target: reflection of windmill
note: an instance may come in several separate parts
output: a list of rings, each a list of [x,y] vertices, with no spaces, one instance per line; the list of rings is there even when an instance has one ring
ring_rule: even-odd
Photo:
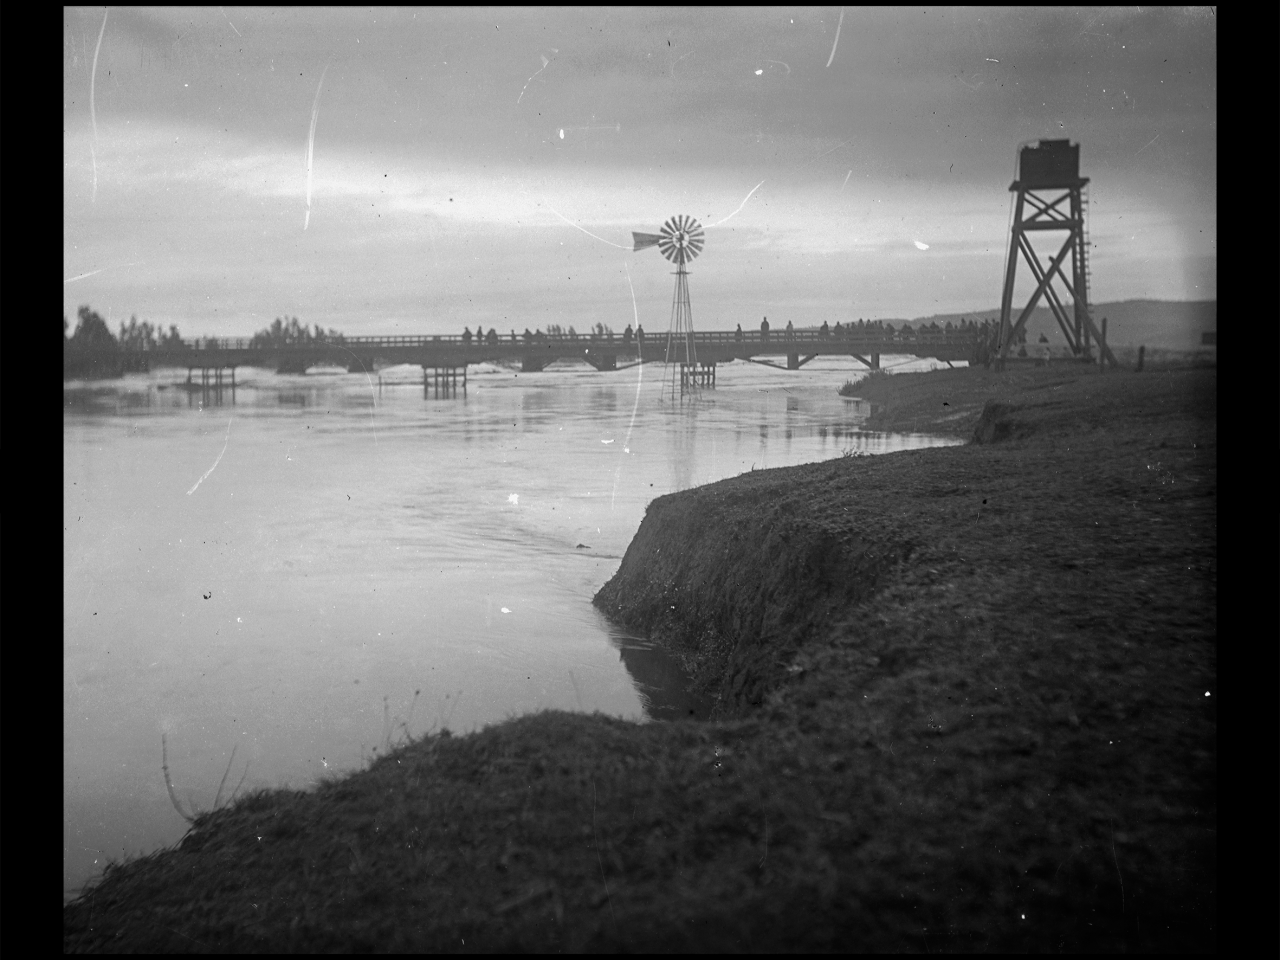
[[[672,372],[671,394],[675,397],[675,363],[679,362],[680,392],[697,387],[696,370],[697,362],[687,278],[686,264],[699,254],[704,244],[704,232],[699,223],[691,217],[680,215],[667,220],[659,234],[633,233],[634,252],[655,245],[666,258],[677,265],[676,280],[671,320],[667,341],[666,363]]]

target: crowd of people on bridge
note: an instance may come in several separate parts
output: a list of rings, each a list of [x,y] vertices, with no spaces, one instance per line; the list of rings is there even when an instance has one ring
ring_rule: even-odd
[[[858,319],[847,323],[837,321],[832,328],[825,320],[816,331],[818,339],[864,339],[913,340],[938,338],[971,340],[978,344],[974,359],[979,362],[990,362],[984,359],[998,353],[998,325],[992,320],[970,320],[962,318],[956,323],[947,321],[940,325],[935,321],[915,327],[905,322],[898,330],[888,321]],[[544,342],[549,338],[578,337],[571,326],[566,332],[557,325],[551,325],[547,331],[525,329],[521,338],[512,329],[509,342],[516,344],[522,340],[525,347]],[[465,327],[461,339],[465,346],[474,342],[478,345],[498,346],[501,338],[494,327],[486,332],[481,325],[474,334]],[[629,323],[621,336],[622,344],[629,346],[634,342],[643,347],[645,335],[642,324],[634,330]],[[588,335],[591,340],[605,339],[613,341],[614,333],[608,328],[598,324]],[[771,329],[767,316],[762,319],[759,327],[761,342],[771,342]],[[792,341],[797,337],[793,322],[788,320],[781,334],[783,341]],[[740,322],[733,333],[735,341],[742,342],[745,336]],[[812,340],[812,333],[803,332],[803,339]]]
[[[481,345],[497,346],[500,338],[495,328],[490,328],[486,336],[483,326],[479,326],[474,336],[475,343]],[[464,327],[462,338],[464,345],[470,345],[473,339],[473,335],[468,328]],[[511,342],[516,342],[515,330],[511,330]],[[529,333],[526,328],[526,336]]]
[[[526,346],[544,342],[549,338],[567,337],[576,340],[577,334],[571,326],[567,332],[560,329],[557,325],[553,325],[545,334],[540,328],[532,331],[526,327],[522,335],[518,336],[515,331],[511,329],[509,339],[511,344],[517,344],[522,341]],[[462,343],[468,346],[472,344],[492,346],[499,345],[501,338],[495,328],[490,328],[487,333],[481,325],[474,334],[465,326],[461,336]],[[622,342],[629,345],[634,339],[643,345],[645,335],[642,325],[633,330],[629,324],[623,333]],[[597,324],[597,329],[590,332],[587,337],[592,340],[605,339],[611,341],[615,338],[612,330]]]
[[[913,339],[923,335],[942,336],[967,339],[981,336],[993,326],[992,321],[960,320],[957,324],[949,321],[940,326],[936,321],[914,328],[907,322],[897,331],[890,322],[860,319],[844,324],[837,321],[833,328],[826,320],[815,330],[819,339],[862,339],[866,338]],[[762,319],[760,326],[760,338],[765,342],[770,342],[771,330],[767,316]],[[788,321],[783,333],[783,340],[795,339],[795,331],[792,323]],[[743,332],[740,323],[735,331],[735,341],[743,340]],[[805,334],[805,339],[810,339],[811,335]]]

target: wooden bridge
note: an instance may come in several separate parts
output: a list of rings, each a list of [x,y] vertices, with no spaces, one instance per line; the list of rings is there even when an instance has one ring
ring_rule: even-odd
[[[668,335],[638,337],[518,335],[505,337],[419,336],[345,337],[294,344],[264,344],[246,339],[194,339],[143,350],[75,350],[64,347],[64,376],[91,369],[106,374],[148,370],[154,367],[175,367],[199,370],[204,381],[223,381],[220,371],[244,366],[273,368],[282,373],[302,373],[316,365],[343,365],[351,372],[372,372],[378,367],[403,364],[421,365],[426,380],[456,382],[460,370],[464,386],[466,366],[481,363],[520,364],[522,371],[541,371],[554,361],[582,361],[601,371],[620,370],[639,363],[664,362],[668,354]],[[713,384],[716,364],[739,360],[796,371],[818,356],[849,356],[876,370],[883,354],[968,362],[978,359],[979,338],[967,330],[940,332],[854,330],[824,334],[817,330],[753,332],[702,332],[692,335],[696,361],[689,375]],[[678,352],[682,361],[686,350],[681,341]]]

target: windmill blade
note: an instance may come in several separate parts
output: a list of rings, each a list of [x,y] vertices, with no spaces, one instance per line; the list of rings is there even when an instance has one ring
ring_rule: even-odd
[[[703,228],[695,218],[687,215],[678,215],[668,219],[664,224],[656,242],[662,254],[671,262],[682,264],[689,262],[701,252],[705,242]],[[639,243],[639,237],[649,238],[653,235],[633,234]]]
[[[633,232],[633,240],[634,242],[633,253],[658,244],[663,240],[663,236],[659,234],[653,234]]]

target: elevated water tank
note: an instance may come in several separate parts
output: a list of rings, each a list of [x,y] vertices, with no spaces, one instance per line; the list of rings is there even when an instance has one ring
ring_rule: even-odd
[[[1040,140],[1036,146],[1022,146],[1019,155],[1019,171],[1018,182],[1021,187],[1028,189],[1075,188],[1083,183],[1079,173],[1079,145],[1063,140]]]

